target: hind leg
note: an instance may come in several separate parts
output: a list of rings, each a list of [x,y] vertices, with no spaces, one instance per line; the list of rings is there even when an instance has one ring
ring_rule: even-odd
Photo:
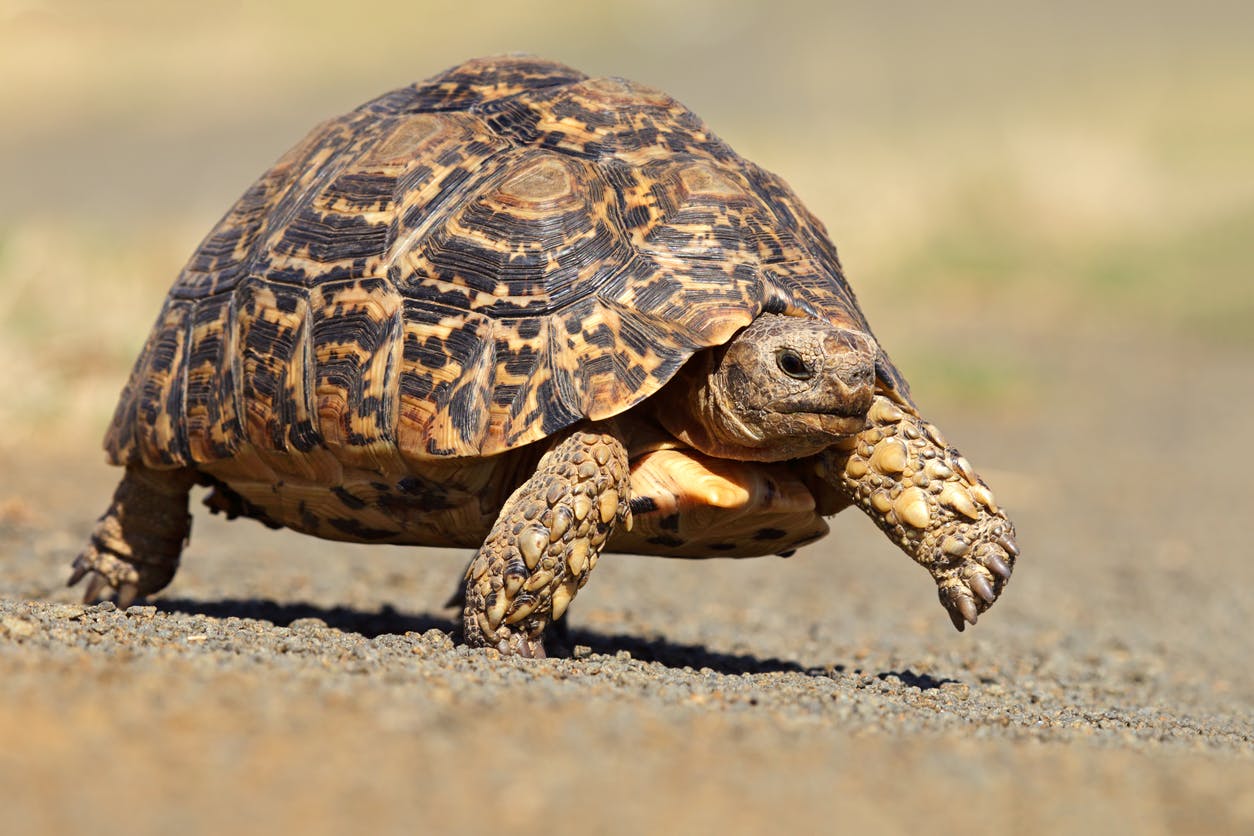
[[[137,597],[158,591],[166,586],[175,574],[181,553],[190,532],[191,518],[188,512],[189,491],[197,480],[197,473],[191,469],[155,470],[139,465],[129,465],[108,509],[98,521],[84,550],[74,562],[68,585],[74,585],[84,578],[89,578],[84,597],[89,604],[115,593],[118,606],[125,608]]]

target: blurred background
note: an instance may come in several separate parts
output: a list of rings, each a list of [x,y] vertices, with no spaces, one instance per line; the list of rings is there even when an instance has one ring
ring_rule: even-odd
[[[741,153],[782,174],[828,226],[871,321],[927,405],[943,398],[1029,412],[1058,395],[1056,352],[1078,333],[1109,338],[1135,331],[1157,344],[1181,339],[1201,351],[1248,352],[1254,342],[1254,98],[1254,13],[1248,3],[1070,2],[850,3],[638,0],[630,3],[526,2],[148,2],[3,0],[0,4],[0,247],[0,450],[42,448],[90,456],[168,284],[205,231],[255,177],[317,121],[472,56],[523,50],[565,61],[593,74],[620,75],[663,88],[690,106]],[[1133,372],[1124,362],[1094,363],[1090,373],[1108,377]],[[1005,328],[1014,340],[990,339]]]

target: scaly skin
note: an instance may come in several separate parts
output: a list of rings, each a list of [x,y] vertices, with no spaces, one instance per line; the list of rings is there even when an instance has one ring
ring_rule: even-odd
[[[505,503],[495,525],[467,570],[463,619],[465,639],[472,646],[494,647],[504,654],[544,657],[542,634],[548,624],[561,618],[575,594],[585,583],[614,527],[621,522],[630,527],[630,479],[626,447],[614,434],[578,430],[562,438],[541,458],[534,475],[521,485]]]
[[[956,449],[950,446],[935,426],[908,412],[883,395],[877,395],[870,411],[867,428],[842,445],[820,456],[819,473],[863,509],[896,544],[930,572],[938,585],[940,599],[959,632],[993,604],[1008,581],[1019,552],[1013,525],[997,504],[989,488]]]
[[[108,509],[97,522],[87,546],[75,561],[68,585],[74,585],[90,574],[84,600],[91,602],[115,594],[118,607],[126,608],[138,597],[158,591],[167,585],[177,570],[180,555],[190,533],[191,517],[188,512],[189,491],[198,478],[192,470],[156,470],[137,464],[128,467]]]

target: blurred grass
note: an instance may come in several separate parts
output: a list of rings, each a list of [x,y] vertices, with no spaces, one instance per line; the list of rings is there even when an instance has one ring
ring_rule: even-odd
[[[1247,47],[1254,17],[1244,4],[1206,4],[1204,11],[1168,3],[851,4],[719,2],[606,4],[445,2],[281,3],[102,3],[79,1],[0,3],[0,318],[0,425],[6,428],[0,447],[94,447],[167,286],[204,231],[256,175],[317,120],[473,55],[521,49],[566,60],[590,72],[628,76],[662,87],[690,105],[741,152],[784,175],[829,227],[873,326],[911,378],[956,403],[1001,404],[1030,401],[1043,378],[1038,346],[1076,334],[1110,332],[1198,342],[1221,352],[1254,347],[1254,107],[1254,52]]]

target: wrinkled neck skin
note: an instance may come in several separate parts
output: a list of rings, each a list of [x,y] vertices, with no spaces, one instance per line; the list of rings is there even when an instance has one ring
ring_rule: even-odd
[[[714,373],[721,355],[716,351],[707,351],[698,355],[682,369],[663,392],[653,400],[657,421],[678,440],[708,455],[735,460],[773,462],[804,458],[818,454],[849,434],[818,430],[788,416],[774,416],[775,431],[769,435],[751,424],[756,416],[737,407],[749,400],[740,389],[752,385],[748,378],[725,378],[726,385],[715,385]]]

